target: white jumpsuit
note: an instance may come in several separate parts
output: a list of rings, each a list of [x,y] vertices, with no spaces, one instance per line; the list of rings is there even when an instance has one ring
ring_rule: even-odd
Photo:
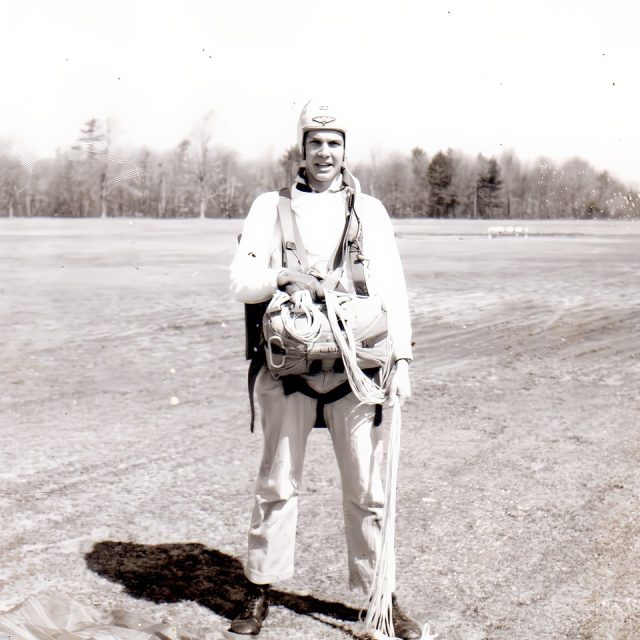
[[[316,421],[316,400],[299,393],[285,396],[281,384],[264,367],[255,381],[264,439],[263,454],[255,491],[255,502],[249,534],[246,576],[255,584],[268,584],[285,580],[293,575],[299,488],[307,439]],[[384,497],[380,471],[383,453],[381,427],[373,427],[374,407],[362,404],[351,394],[325,406],[324,413],[341,475],[350,585],[368,593],[374,571]],[[363,226],[368,292],[379,294],[385,306],[394,359],[411,358],[411,331],[404,276],[390,220],[384,206],[374,198],[359,193],[355,207]],[[269,192],[256,198],[245,221],[241,241],[230,269],[231,293],[240,302],[255,303],[269,299],[277,289],[277,277],[282,268],[281,241],[277,220],[278,192]],[[340,175],[330,190],[322,193],[301,191],[292,186],[292,207],[310,265],[323,272],[343,232],[346,210]],[[312,376],[305,376],[307,384],[320,393],[325,393],[346,380],[345,373],[321,372]]]

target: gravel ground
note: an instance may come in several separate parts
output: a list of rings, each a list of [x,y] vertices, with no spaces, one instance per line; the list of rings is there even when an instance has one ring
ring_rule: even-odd
[[[403,415],[397,546],[400,597],[411,613],[445,640],[636,639],[640,637],[639,399],[640,363],[640,224],[631,222],[527,222],[529,237],[486,238],[487,221],[400,221],[396,228],[407,274],[414,324],[413,396]],[[262,436],[249,433],[241,307],[226,292],[226,271],[240,227],[239,221],[65,220],[0,220],[0,514],[0,613],[30,596],[55,591],[107,610],[118,608],[185,625],[201,637],[224,630],[241,594],[238,586]],[[265,639],[361,637],[356,618],[361,599],[348,591],[338,476],[326,430],[315,430],[310,441],[303,484],[295,579],[278,586],[275,605],[260,637]]]

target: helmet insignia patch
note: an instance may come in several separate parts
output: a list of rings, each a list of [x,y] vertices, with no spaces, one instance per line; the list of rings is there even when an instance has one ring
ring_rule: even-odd
[[[335,118],[330,116],[317,116],[311,119],[313,120],[313,121],[325,126],[330,123],[335,121]]]

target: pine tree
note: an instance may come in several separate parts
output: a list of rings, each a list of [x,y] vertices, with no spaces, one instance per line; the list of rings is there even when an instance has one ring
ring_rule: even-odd
[[[477,212],[480,217],[491,217],[503,211],[499,211],[500,207],[499,195],[502,185],[502,180],[500,176],[500,169],[495,157],[488,160],[484,170],[480,173],[477,183]]]
[[[431,217],[451,217],[455,208],[458,199],[455,193],[452,185],[454,173],[454,167],[450,150],[445,154],[439,151],[433,158],[429,164],[427,173],[429,188],[429,212]]]

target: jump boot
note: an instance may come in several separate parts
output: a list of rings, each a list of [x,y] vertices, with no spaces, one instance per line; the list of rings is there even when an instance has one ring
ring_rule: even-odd
[[[402,640],[419,640],[422,636],[422,631],[417,622],[408,616],[398,604],[395,594],[392,594],[392,619],[395,636]]]
[[[241,612],[234,618],[228,630],[236,634],[249,635],[257,635],[260,631],[263,623],[268,614],[269,606],[268,592],[271,585],[259,585],[248,582],[247,594],[243,602]]]

